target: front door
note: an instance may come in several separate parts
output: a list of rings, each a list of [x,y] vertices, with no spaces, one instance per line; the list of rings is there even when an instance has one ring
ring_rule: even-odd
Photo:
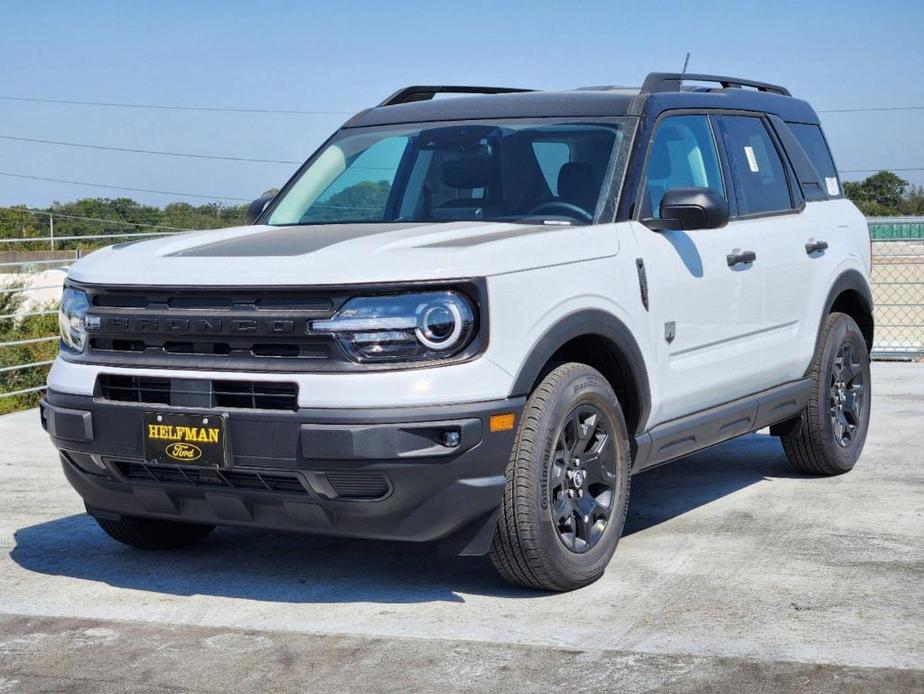
[[[653,231],[638,223],[633,224],[648,281],[650,321],[660,404],[652,414],[652,425],[754,393],[753,377],[760,367],[762,307],[762,283],[754,263],[741,260],[745,252],[754,250],[755,237],[751,223],[732,221],[725,228],[688,231],[677,230]],[[661,197],[668,190],[679,187],[708,187],[727,197],[730,187],[724,179],[712,125],[707,115],[677,115],[662,119],[655,132],[644,179],[646,183],[638,218],[658,217]]]

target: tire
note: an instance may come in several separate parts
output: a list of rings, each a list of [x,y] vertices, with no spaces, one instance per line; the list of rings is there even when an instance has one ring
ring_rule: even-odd
[[[855,321],[848,314],[832,313],[825,319],[810,369],[812,385],[808,404],[802,415],[801,425],[794,434],[782,438],[783,449],[790,463],[797,471],[808,474],[831,476],[846,473],[854,467],[862,451],[868,431],[871,400],[870,359],[865,339]],[[850,361],[850,368],[844,368],[845,361]],[[843,406],[839,409],[839,398],[843,400]]]
[[[626,423],[618,399],[606,379],[596,370],[583,364],[568,363],[551,370],[529,397],[522,416],[506,472],[506,485],[490,553],[493,564],[505,579],[515,584],[545,591],[568,591],[590,584],[601,577],[615,550],[623,530],[628,504],[631,461]]]
[[[119,521],[101,518],[95,519],[104,532],[112,538],[120,542],[140,549],[153,550],[176,549],[200,542],[214,530],[213,526],[127,516],[123,516]]]

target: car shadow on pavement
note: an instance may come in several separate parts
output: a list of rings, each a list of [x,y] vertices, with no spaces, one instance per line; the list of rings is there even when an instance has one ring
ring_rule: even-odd
[[[758,433],[748,435],[709,449],[645,471],[632,477],[629,509],[623,536],[642,531],[768,478],[806,477],[793,470],[786,459],[779,440],[766,434]]]
[[[139,551],[109,540],[90,517],[81,513],[18,529],[10,556],[23,569],[38,573],[101,582],[112,586],[172,595],[206,595],[285,603],[332,603],[371,602],[396,604],[440,601],[465,602],[460,593],[523,598],[539,597],[544,594],[509,586],[495,573],[487,558],[449,557],[437,555],[434,546],[375,541],[330,538],[272,531],[220,528],[200,546],[166,552]],[[752,435],[635,476],[625,534],[637,533],[769,477],[791,476],[777,440],[763,435]]]

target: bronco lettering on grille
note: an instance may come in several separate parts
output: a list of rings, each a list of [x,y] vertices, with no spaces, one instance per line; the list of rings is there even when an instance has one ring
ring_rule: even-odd
[[[243,319],[226,319],[215,317],[202,317],[190,318],[159,315],[150,315],[137,317],[111,316],[101,316],[99,325],[93,332],[126,333],[135,334],[208,335],[226,334],[231,335],[292,335],[297,332],[308,333],[308,320],[304,319],[297,321],[279,318]]]

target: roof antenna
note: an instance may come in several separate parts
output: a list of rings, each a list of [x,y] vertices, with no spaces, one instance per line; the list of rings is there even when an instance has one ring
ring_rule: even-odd
[[[687,52],[684,59],[683,66],[681,72],[682,75],[686,74],[690,59],[692,53],[688,52]]]

